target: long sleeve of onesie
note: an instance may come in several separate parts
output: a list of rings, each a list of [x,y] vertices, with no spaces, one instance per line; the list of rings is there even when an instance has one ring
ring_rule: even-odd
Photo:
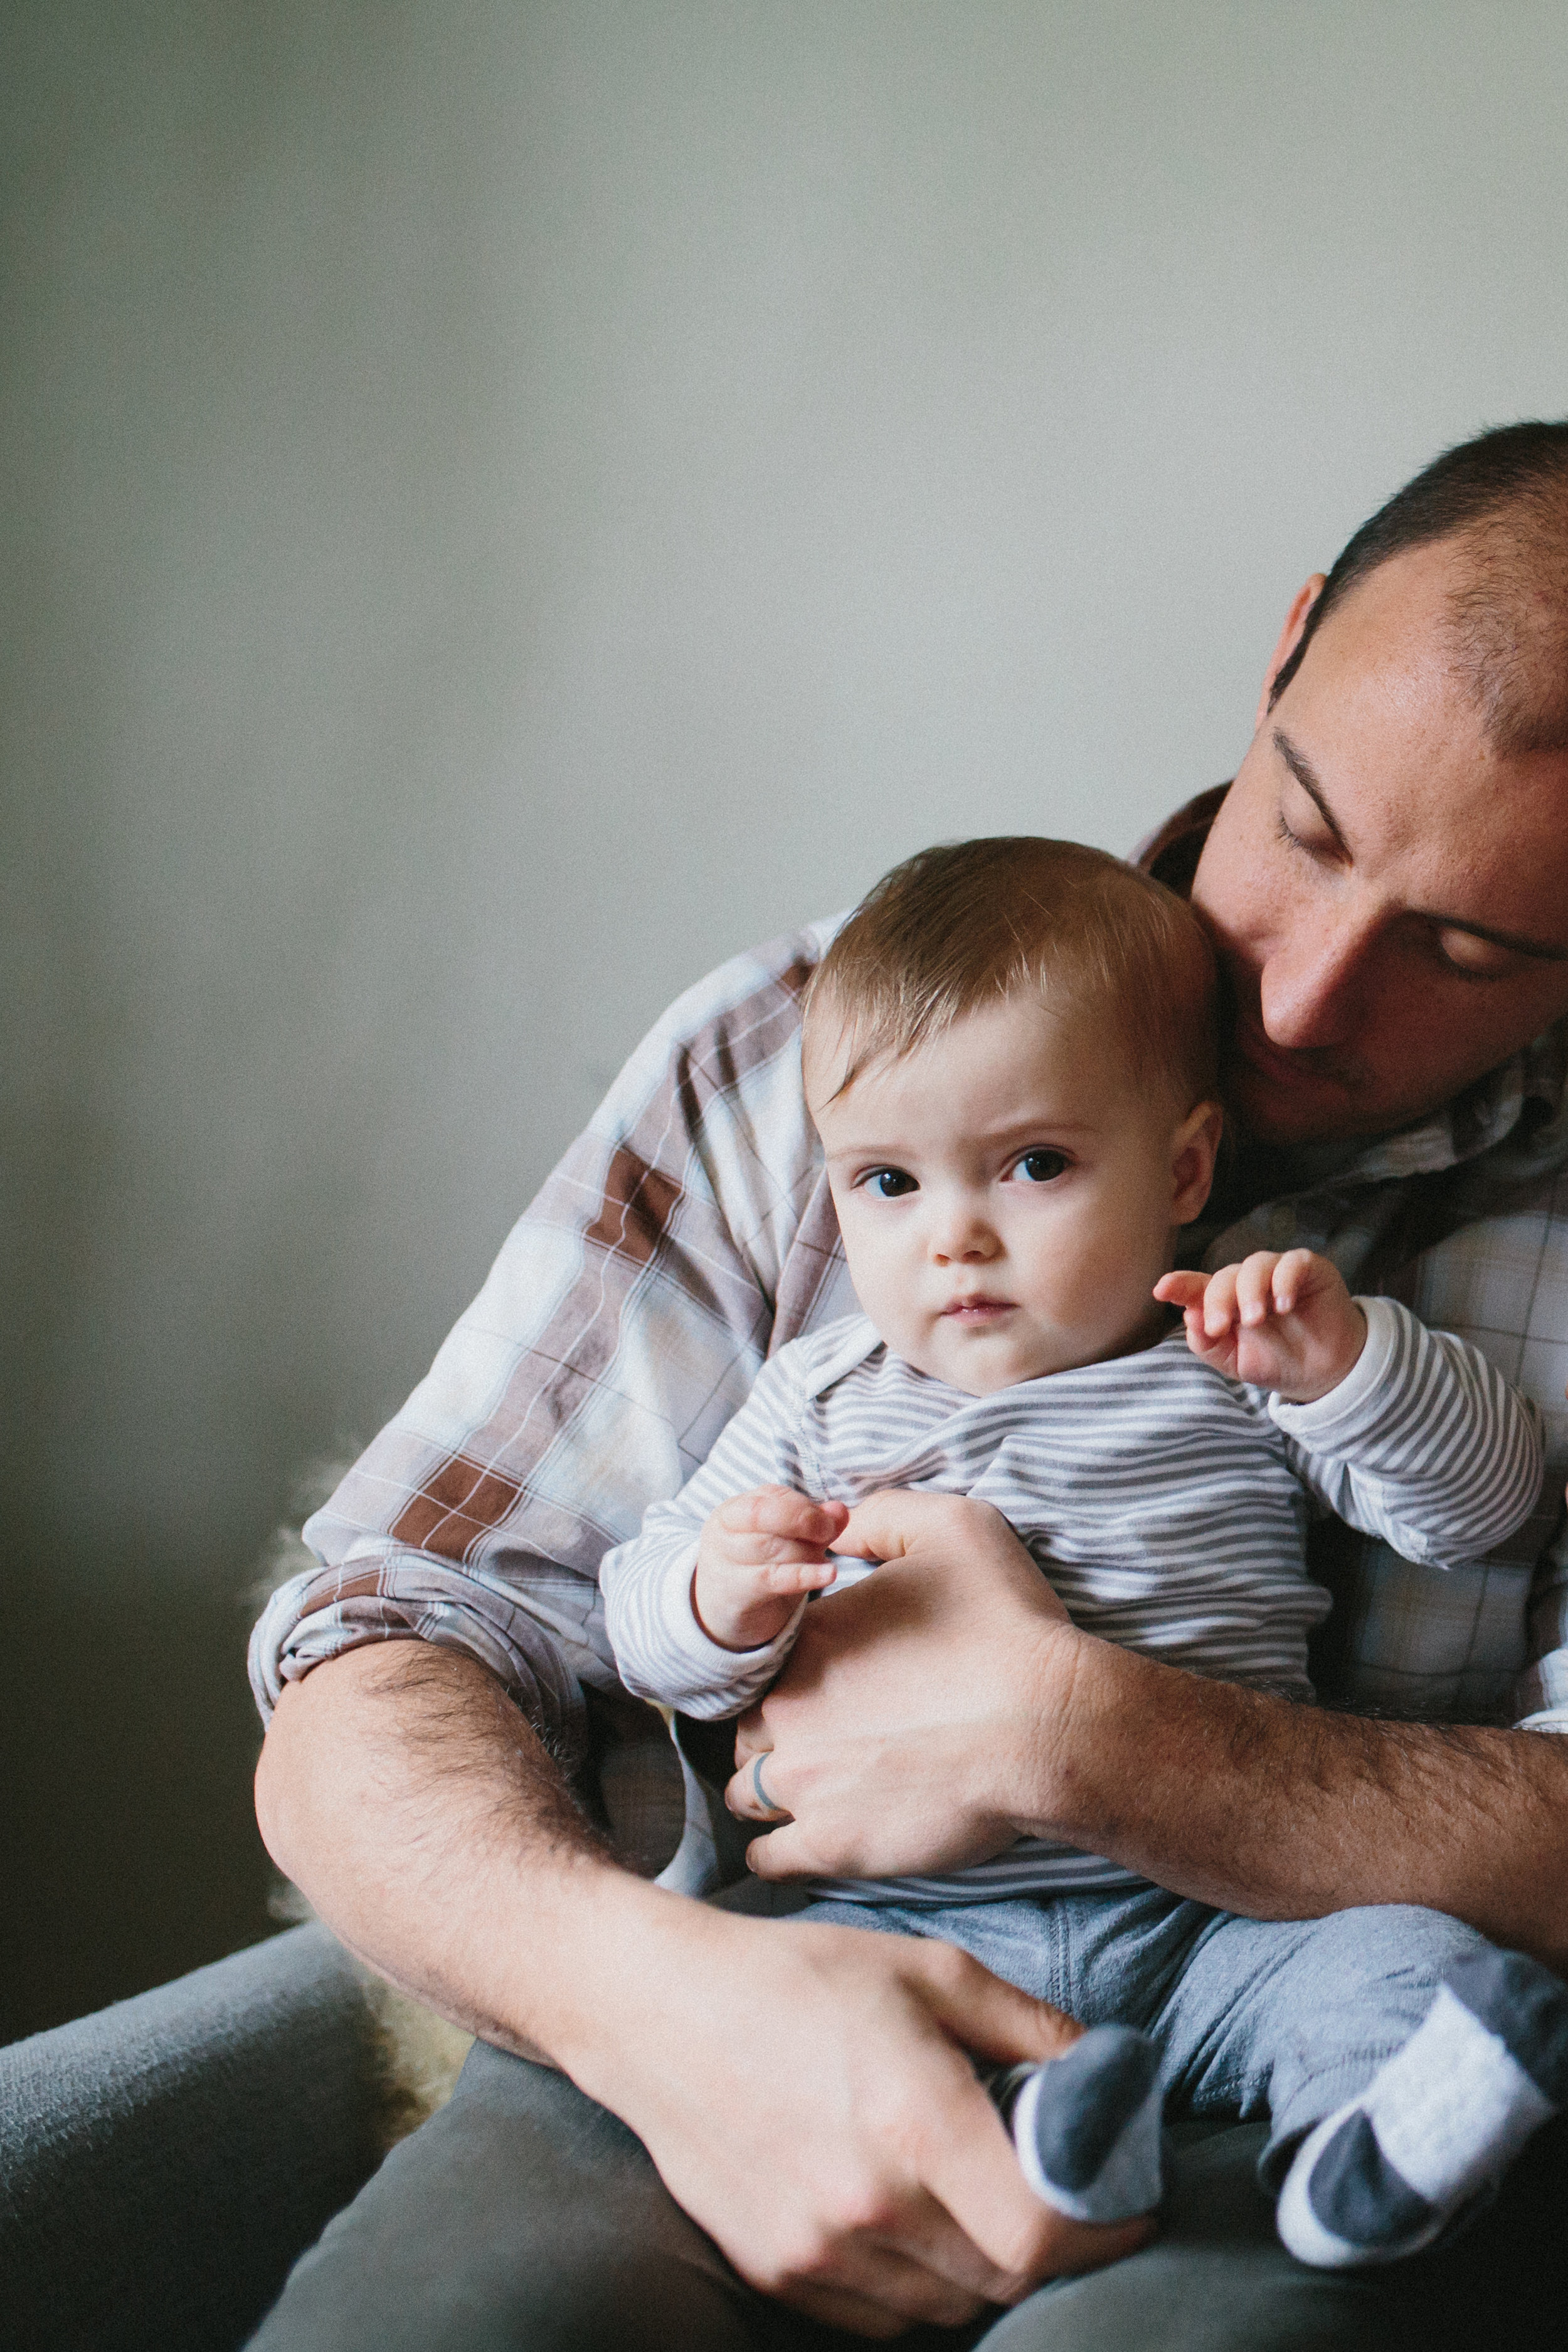
[[[704,1719],[737,1714],[766,1689],[792,1646],[805,1601],[773,1643],[743,1653],[724,1648],[709,1639],[694,1613],[691,1588],[701,1529],[713,1509],[736,1496],[770,1485],[811,1491],[794,1433],[800,1381],[793,1349],[786,1349],[763,1367],[748,1400],[727,1424],[705,1464],[677,1496],[649,1507],[639,1536],[605,1555],[599,1570],[606,1627],[626,1689]]]
[[[1297,1474],[1333,1513],[1415,1561],[1446,1568],[1477,1560],[1515,1531],[1537,1502],[1544,1469],[1539,1417],[1475,1347],[1447,1333],[1429,1330],[1403,1307],[1384,1297],[1359,1300],[1368,1320],[1363,1354],[1345,1380],[1322,1398],[1304,1405],[1270,1398],[1268,1411],[1284,1435]]]

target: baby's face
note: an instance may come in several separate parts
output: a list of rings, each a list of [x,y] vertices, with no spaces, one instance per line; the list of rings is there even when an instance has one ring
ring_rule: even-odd
[[[1198,1214],[1208,1192],[1220,1121],[1214,1105],[1182,1111],[1165,1087],[1137,1087],[1119,1039],[1087,1014],[1056,1014],[1022,999],[975,1013],[914,1054],[873,1064],[836,1097],[846,1057],[830,1016],[813,1027],[806,1052],[806,1093],[821,1136],[852,1276],[863,1308],[890,1348],[918,1369],[973,1395],[1136,1349],[1156,1339],[1167,1321],[1150,1292],[1170,1263],[1173,1229]]]

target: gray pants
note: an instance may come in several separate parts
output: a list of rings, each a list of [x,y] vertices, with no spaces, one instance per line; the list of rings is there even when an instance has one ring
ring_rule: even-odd
[[[1121,2014],[1162,2039],[1177,2122],[1174,2183],[1156,2243],[1110,2269],[1045,2287],[1015,2310],[959,2332],[919,2330],[900,2340],[913,2347],[984,2345],[992,2352],[1441,2352],[1510,2337],[1510,2352],[1563,2342],[1568,2278],[1560,2252],[1568,2137],[1554,2126],[1526,2155],[1499,2210],[1452,2248],[1386,2273],[1337,2274],[1304,2270],[1279,2247],[1256,2168],[1271,2139],[1260,2123],[1215,2128],[1218,2116],[1262,2110],[1273,2082],[1292,2103],[1293,2133],[1354,2088],[1425,2012],[1435,1949],[1464,1949],[1471,1934],[1435,1914],[1392,1909],[1269,1929],[1148,1894],[876,1918],[855,1906],[813,1906],[815,1916],[946,1936],[978,1911],[987,1964],[1089,2021]],[[701,2230],[673,2204],[636,2136],[562,2076],[478,2044],[449,2105],[402,2146],[300,2263],[255,2343],[255,2352],[821,2352],[862,2341],[799,2319],[747,2288]],[[1370,2042],[1331,2016],[1342,1964],[1373,1974],[1373,1943],[1392,1961],[1399,1989]],[[1337,2042],[1325,2067],[1286,2021],[1293,1985],[1327,2016]],[[1255,2018],[1253,2030],[1202,2013],[1222,1979]],[[1263,1939],[1249,1963],[1242,1957],[1233,1926]]]

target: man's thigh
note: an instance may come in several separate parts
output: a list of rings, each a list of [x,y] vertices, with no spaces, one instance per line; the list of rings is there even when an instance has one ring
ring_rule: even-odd
[[[1287,2253],[1274,2232],[1272,2200],[1258,2185],[1258,2166],[1268,2131],[1264,2125],[1182,2126],[1174,2133],[1173,2179],[1157,2241],[1124,2263],[1045,2288],[996,2323],[984,2339],[986,2352],[1486,2352],[1506,2343],[1509,2352],[1562,2352],[1568,2336],[1568,2257],[1563,2249],[1562,2215],[1568,2207],[1567,2119],[1542,2132],[1517,2166],[1498,2205],[1448,2248],[1384,2270],[1348,2274],[1308,2269]]]
[[[690,2346],[693,2352],[752,2352],[769,2340],[755,2330],[755,2298],[707,2237],[670,2200],[642,2145],[619,2121],[558,2074],[476,2043],[448,2105],[392,2151],[374,2178],[296,2266],[279,2302],[253,2341],[255,2352],[489,2352],[526,2346],[532,2352]]]
[[[673,2202],[641,2143],[620,2121],[560,2074],[476,2043],[448,2105],[391,2153],[379,2172],[296,2266],[279,2302],[251,2342],[250,2352],[861,2352],[865,2339],[808,2321],[747,2286],[706,2234]],[[960,2331],[914,2328],[899,2340],[910,2352],[963,2352],[984,2326]]]
[[[300,2263],[252,2346],[266,2352],[841,2352],[860,2340],[813,2326],[757,2296],[668,2196],[636,2136],[561,2075],[478,2045],[449,2105],[403,2144]],[[900,2340],[912,2352],[984,2345],[998,2352],[1290,2352],[1319,2346],[1335,2352],[1479,2352],[1506,2315],[1511,2352],[1561,2352],[1564,2303],[1560,2215],[1568,2206],[1568,2127],[1552,2127],[1528,2150],[1501,2206],[1453,2250],[1390,2273],[1351,2279],[1302,2270],[1280,2248],[1254,2173],[1263,2130],[1234,2126],[1206,2135],[1182,2134],[1161,2239],[1125,2264],[1042,2290],[1016,2311],[957,2334],[920,2329]]]

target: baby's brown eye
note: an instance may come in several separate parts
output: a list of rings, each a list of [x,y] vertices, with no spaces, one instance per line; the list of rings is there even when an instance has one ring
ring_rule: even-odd
[[[1054,1150],[1036,1150],[1024,1154],[1014,1171],[1026,1181],[1033,1183],[1048,1183],[1061,1175],[1068,1164],[1064,1154]]]

